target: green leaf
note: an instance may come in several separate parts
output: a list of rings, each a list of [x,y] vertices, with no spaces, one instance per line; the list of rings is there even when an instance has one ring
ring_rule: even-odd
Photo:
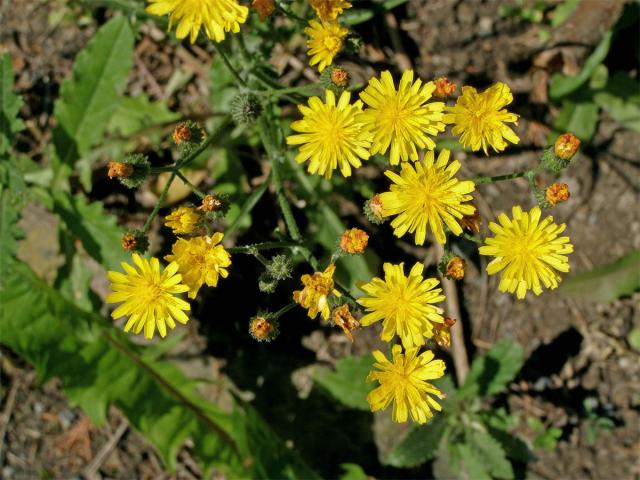
[[[22,209],[25,205],[27,196],[26,187],[21,172],[15,165],[12,159],[0,159],[0,280],[0,291],[3,287],[3,284],[13,258],[18,253],[18,240],[23,237],[23,233],[18,224]]]
[[[335,371],[325,367],[319,367],[314,370],[313,379],[325,389],[337,400],[349,407],[366,411],[370,410],[367,400],[367,394],[374,388],[373,384],[365,382],[365,380],[370,371],[374,361],[370,354],[361,357],[345,357],[337,361]]]
[[[640,288],[640,251],[636,250],[631,252],[612,263],[595,268],[591,271],[575,274],[564,280],[560,287],[560,291],[563,295],[581,298],[595,302],[609,302],[626,295],[629,295]]]
[[[597,104],[591,101],[584,101],[576,102],[569,100],[565,100],[562,104],[562,108],[554,123],[554,130],[557,132],[571,132],[583,141],[589,141],[593,136],[595,132],[599,117],[599,108]]]
[[[107,130],[123,137],[129,137],[145,128],[157,125],[161,125],[177,121],[181,117],[180,113],[170,111],[166,103],[162,101],[151,102],[146,95],[140,95],[133,97],[126,97],[122,98],[109,120]]]
[[[10,53],[6,53],[0,57],[0,155],[9,152],[13,143],[16,133],[24,128],[23,122],[17,117],[22,104],[22,98],[13,92],[13,73]]]
[[[581,87],[591,76],[594,71],[604,60],[609,51],[613,34],[612,30],[608,30],[604,35],[602,39],[592,54],[588,58],[579,74],[574,76],[568,76],[557,73],[552,76],[550,83],[549,93],[551,97],[556,99],[565,96]]]
[[[627,336],[627,340],[629,344],[635,351],[640,353],[640,328],[636,327],[631,330]]]
[[[155,447],[170,469],[175,469],[175,457],[178,448],[187,436],[193,439],[195,446],[207,445],[207,453],[196,449],[205,465],[215,464],[240,476],[242,460],[238,451],[211,429],[211,424],[227,433],[231,428],[230,418],[210,403],[205,410],[192,393],[192,385],[176,366],[164,363],[145,363],[135,354],[134,347],[112,329],[102,325],[102,319],[77,307],[39,279],[23,264],[16,262],[0,298],[3,311],[0,317],[0,343],[9,347],[32,364],[41,382],[54,377],[60,378],[70,402],[83,408],[93,421],[100,424],[105,420],[108,405],[113,404],[121,410],[133,427],[142,432]]]
[[[231,223],[225,230],[225,235],[228,236],[240,226],[240,223],[247,214],[249,214],[265,193],[269,185],[269,177],[260,185],[254,189],[244,202],[237,214],[233,219]]]
[[[127,260],[130,256],[121,248],[121,238],[124,232],[118,225],[115,217],[105,212],[101,202],[87,203],[86,199],[80,194],[73,196],[69,193],[61,192],[53,196],[52,210],[62,221],[73,235],[80,240],[87,253],[99,263],[109,269],[119,269],[121,261]]]
[[[610,78],[604,90],[595,93],[593,96],[594,102],[624,127],[636,131],[640,131],[640,90],[638,82],[623,73],[619,72]]]
[[[491,477],[489,473],[488,466],[485,464],[485,460],[479,452],[468,444],[464,443],[458,446],[461,457],[461,459],[464,469],[467,473],[466,478],[477,480],[491,480]]]
[[[411,468],[416,467],[432,459],[436,455],[439,443],[443,436],[447,427],[447,422],[444,414],[437,414],[428,424],[415,426],[408,434],[394,449],[385,460],[385,464],[400,468]]]
[[[339,480],[367,480],[371,478],[365,472],[362,467],[356,464],[350,463],[344,463],[340,465],[340,466],[343,471],[342,475],[339,478]]]
[[[566,0],[556,7],[553,11],[551,15],[551,23],[550,21],[552,27],[557,27],[564,23],[570,16],[575,10],[579,4],[581,0]]]
[[[484,465],[493,478],[508,479],[514,478],[514,473],[511,464],[507,458],[505,452],[498,441],[489,434],[484,432],[476,431],[472,431],[469,437],[470,444],[479,454],[483,461]]]
[[[506,339],[498,342],[483,356],[476,359],[472,364],[464,383],[457,393],[458,399],[467,399],[478,396],[480,397],[494,395],[503,391],[521,369],[524,359],[522,347],[518,344]]]
[[[64,164],[72,165],[81,157],[87,154],[92,146],[100,141],[112,115],[116,110],[122,94],[126,87],[128,77],[132,64],[134,37],[133,32],[127,18],[121,16],[112,19],[101,27],[85,48],[78,55],[74,64],[72,77],[62,83],[60,95],[54,106],[54,114],[58,123],[53,133],[53,140],[58,158]]]
[[[352,26],[360,24],[366,22],[374,17],[374,11],[371,9],[351,9],[344,11],[340,18],[340,23],[347,26]]]

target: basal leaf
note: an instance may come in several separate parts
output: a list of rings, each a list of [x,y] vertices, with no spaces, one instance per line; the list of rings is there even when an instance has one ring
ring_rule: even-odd
[[[505,339],[498,342],[483,356],[476,359],[472,364],[464,383],[456,395],[461,399],[476,396],[486,396],[494,395],[503,391],[521,369],[524,359],[522,347],[510,340]]]
[[[181,116],[179,113],[170,111],[166,103],[161,101],[151,102],[145,94],[132,97],[123,97],[115,110],[108,123],[108,131],[126,138],[148,127],[177,121]]]
[[[22,99],[13,92],[13,73],[10,53],[6,53],[0,57],[0,155],[9,152],[14,140],[15,134],[24,128],[23,122],[17,116],[22,104]]]
[[[385,464],[400,468],[412,468],[420,465],[435,457],[440,441],[444,435],[447,424],[444,414],[436,414],[436,415],[431,421],[424,425],[416,425],[385,460]]]
[[[467,443],[462,443],[458,448],[460,453],[462,465],[467,475],[464,477],[475,480],[491,480],[488,467],[485,462],[485,458],[477,450]]]
[[[112,19],[101,27],[85,48],[78,55],[74,64],[72,77],[61,84],[60,97],[54,105],[54,113],[59,125],[54,129],[53,140],[57,155],[62,163],[73,164],[101,139],[111,117],[116,110],[122,94],[125,88],[132,63],[134,35],[128,20],[123,15]]]
[[[134,428],[142,432],[155,447],[170,469],[174,469],[177,450],[185,438],[191,437],[195,445],[207,446],[196,450],[205,465],[215,464],[234,476],[247,476],[241,466],[242,458],[238,448],[230,438],[231,419],[211,403],[204,409],[196,402],[191,383],[175,366],[161,362],[145,363],[126,340],[109,326],[101,325],[102,319],[77,307],[39,279],[23,264],[16,262],[7,279],[6,287],[0,294],[0,304],[3,310],[0,320],[0,341],[33,364],[41,381],[54,377],[60,378],[69,400],[83,408],[96,423],[104,421],[108,405],[113,404],[121,410]]]
[[[636,250],[609,264],[595,268],[591,271],[575,274],[564,280],[560,287],[560,291],[563,295],[582,298],[595,302],[609,302],[640,289],[640,251]]]
[[[54,195],[52,211],[57,214],[68,230],[74,234],[82,243],[86,252],[99,263],[109,269],[119,269],[120,262],[129,258],[121,246],[121,238],[124,232],[118,225],[115,217],[105,212],[100,202],[88,203],[82,195],[78,194],[74,196],[68,193],[62,192]]]
[[[608,81],[606,87],[602,90],[595,93],[593,97],[596,104],[601,108],[607,112],[618,122],[624,127],[634,130],[640,131],[640,87],[637,81],[622,73],[618,72]]]
[[[591,76],[594,71],[604,60],[610,48],[613,31],[609,30],[604,35],[602,39],[594,51],[586,61],[580,73],[574,76],[568,76],[557,73],[552,76],[550,83],[549,93],[552,98],[559,98],[567,95],[573,92],[582,86]]]
[[[326,367],[319,367],[314,370],[314,380],[325,389],[337,400],[349,407],[367,411],[369,411],[369,405],[366,398],[368,393],[373,389],[374,385],[365,381],[373,363],[373,359],[371,355],[366,355],[362,357],[345,357],[337,361],[335,371]]]
[[[11,158],[0,159],[0,290],[1,290],[13,257],[17,254],[18,248],[17,240],[23,237],[23,233],[18,224],[20,217],[20,213],[25,204],[26,192],[26,187],[21,172],[15,165]]]
[[[592,101],[584,101],[576,102],[569,100],[565,100],[562,104],[562,108],[554,123],[554,130],[561,133],[566,131],[571,132],[584,141],[589,141],[595,133],[599,117],[599,108],[597,104]]]
[[[485,466],[493,478],[506,479],[510,479],[514,478],[514,473],[510,461],[507,459],[506,454],[500,443],[489,434],[484,432],[473,430],[469,436],[470,445],[479,455],[483,460]]]

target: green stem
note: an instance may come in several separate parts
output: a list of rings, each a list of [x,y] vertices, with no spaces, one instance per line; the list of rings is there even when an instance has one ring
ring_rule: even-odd
[[[469,234],[465,232],[463,232],[462,235],[462,237],[475,243],[481,245],[484,243],[483,239],[477,237]]]
[[[279,242],[265,242],[251,245],[231,247],[226,249],[229,253],[248,254],[253,255],[255,251],[274,249],[287,248],[301,247],[302,246],[299,242],[285,241],[281,241]]]
[[[527,171],[516,172],[511,174],[492,176],[479,176],[472,179],[472,180],[476,185],[485,184],[508,180],[525,177],[525,176],[529,175],[532,170],[525,170]]]
[[[277,319],[290,310],[296,307],[297,304],[295,302],[291,302],[274,313],[270,315],[269,316],[270,319]]]
[[[218,53],[229,70],[236,78],[240,82],[242,86],[247,86],[246,82],[232,64],[226,54],[222,49],[219,44],[215,42],[211,42]]]
[[[157,202],[152,211],[150,215],[147,219],[142,229],[143,233],[147,233],[150,227],[153,220],[158,213],[168,193],[170,187],[176,176],[177,171],[173,171],[171,175],[167,181],[159,197]]]
[[[201,199],[205,197],[206,195],[204,192],[199,189],[193,184],[181,173],[179,169],[176,169],[175,173],[186,185],[190,187],[193,192]]]
[[[307,20],[303,18],[298,16],[292,12],[291,12],[278,3],[276,1],[276,10],[277,10],[287,16],[294,20],[303,24],[305,25],[309,22]]]

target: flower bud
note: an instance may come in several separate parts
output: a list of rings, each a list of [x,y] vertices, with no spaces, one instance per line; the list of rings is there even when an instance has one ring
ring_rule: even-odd
[[[129,177],[133,174],[134,170],[132,165],[124,163],[116,162],[109,162],[107,166],[108,166],[108,172],[107,174],[110,179],[117,178],[125,178]]]
[[[569,188],[567,184],[563,183],[554,183],[546,189],[545,197],[547,202],[552,206],[554,206],[559,203],[561,203],[568,200],[570,196]]]
[[[144,181],[151,171],[151,166],[146,155],[140,154],[129,154],[123,159],[122,163],[118,163],[116,169],[127,175],[118,175],[117,177],[124,186],[131,189],[139,187]],[[109,167],[109,175],[111,172],[111,164],[117,162],[110,162]]]
[[[571,133],[564,133],[558,137],[555,143],[554,148],[554,153],[559,159],[567,161],[571,159],[576,153],[579,148],[581,142],[576,136]]]
[[[440,77],[434,81],[436,89],[433,94],[436,97],[440,98],[445,99],[451,95],[456,91],[456,85],[449,81],[447,77]]]
[[[258,286],[260,291],[264,293],[270,294],[274,293],[277,287],[278,280],[274,278],[267,274],[264,273],[259,276],[258,282]]]
[[[376,194],[370,199],[365,203],[363,211],[365,215],[369,221],[375,224],[380,224],[384,223],[383,212],[383,205],[380,198],[380,194]]]
[[[266,272],[272,279],[280,281],[291,277],[293,266],[289,257],[285,255],[275,255],[266,266]]]
[[[332,312],[332,319],[336,325],[340,327],[348,338],[353,342],[353,338],[352,331],[356,329],[360,326],[359,322],[353,317],[347,304],[342,304],[334,309]]]
[[[433,323],[434,333],[434,339],[439,346],[447,348],[450,347],[451,341],[450,329],[456,322],[456,320],[448,317],[444,317],[444,323]]]
[[[191,120],[188,120],[177,125],[174,129],[172,136],[175,144],[184,147],[192,147],[195,145],[199,145],[203,140],[205,135],[203,129],[195,122]]]
[[[274,0],[253,0],[251,5],[253,9],[257,11],[260,21],[264,21],[271,15],[272,15],[275,9],[275,5]]]
[[[331,83],[336,86],[343,89],[348,87],[350,80],[350,76],[348,72],[344,68],[340,67],[335,67],[331,69],[330,77]]]
[[[250,320],[249,325],[249,333],[254,339],[260,342],[270,342],[278,336],[279,332],[278,320],[268,318],[268,316],[258,315]]]
[[[481,219],[477,206],[474,213],[470,215],[465,215],[460,221],[462,228],[467,230],[472,233],[478,234],[480,233]]]
[[[352,228],[344,232],[340,239],[340,247],[345,253],[354,254],[363,254],[368,244],[369,236],[366,232],[358,228]]]
[[[464,279],[466,262],[462,258],[458,256],[453,256],[448,262],[446,266],[446,271],[445,276],[450,279],[455,280],[459,280]]]
[[[208,194],[202,199],[202,203],[199,209],[206,213],[210,212],[214,212],[220,210],[223,206],[223,201],[218,195]]]
[[[252,93],[239,93],[231,101],[230,109],[232,117],[237,124],[251,124],[259,118],[263,109],[259,97]]]
[[[121,241],[122,246],[124,250],[132,252],[136,252],[143,253],[147,251],[149,246],[148,236],[141,230],[134,229],[136,230],[129,230],[122,236]]]

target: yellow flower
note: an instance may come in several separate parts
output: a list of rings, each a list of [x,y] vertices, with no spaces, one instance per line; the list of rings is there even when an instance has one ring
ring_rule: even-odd
[[[313,174],[323,175],[329,180],[335,169],[339,168],[343,176],[347,177],[351,175],[351,167],[357,168],[361,166],[361,159],[365,160],[369,159],[370,135],[364,131],[357,118],[362,109],[362,102],[358,100],[353,105],[349,104],[350,98],[350,93],[346,91],[342,93],[337,103],[334,93],[329,90],[325,90],[325,104],[317,97],[311,97],[308,102],[308,106],[300,105],[299,109],[303,116],[302,120],[292,122],[291,128],[300,134],[291,135],[287,139],[287,145],[301,145],[295,160],[300,163],[310,160],[308,171]]]
[[[379,195],[383,208],[383,216],[398,215],[391,223],[395,236],[400,237],[407,233],[414,234],[416,246],[424,244],[428,226],[433,233],[437,242],[441,244],[447,243],[443,224],[446,224],[454,235],[459,235],[463,232],[459,222],[464,215],[474,214],[475,206],[464,203],[472,200],[471,192],[475,189],[474,181],[459,181],[455,176],[461,165],[457,159],[448,164],[450,152],[445,149],[440,152],[436,162],[434,151],[427,152],[423,161],[414,164],[404,163],[399,175],[392,171],[386,171],[385,175],[393,181],[389,191]]]
[[[385,154],[390,146],[390,165],[396,165],[401,161],[418,160],[417,148],[435,149],[435,143],[428,135],[436,135],[444,130],[443,116],[444,102],[428,102],[436,88],[434,82],[429,82],[423,85],[420,79],[413,81],[414,75],[412,69],[404,72],[397,91],[393,79],[389,71],[382,72],[380,80],[376,78],[370,79],[368,86],[360,93],[360,97],[368,107],[361,116],[363,122],[374,135],[371,151],[372,156],[377,153]]]
[[[167,326],[171,329],[175,328],[175,320],[186,325],[188,318],[184,311],[190,311],[190,304],[174,295],[188,291],[189,287],[181,283],[182,279],[181,275],[177,273],[179,266],[175,263],[169,264],[165,269],[161,271],[159,260],[155,257],[149,261],[134,253],[132,258],[136,268],[125,262],[120,263],[125,272],[108,271],[108,276],[111,281],[110,287],[113,292],[106,296],[107,303],[123,303],[112,312],[111,316],[115,319],[125,316],[130,316],[123,330],[127,333],[132,327],[135,334],[139,334],[144,326],[144,336],[149,339],[153,337],[156,326],[162,338],[166,336]]]
[[[220,243],[224,235],[218,232],[211,237],[201,236],[188,239],[179,239],[173,244],[172,254],[165,256],[165,260],[177,263],[184,282],[189,288],[189,298],[195,298],[201,286],[205,284],[211,287],[216,287],[220,276],[225,279],[228,275],[227,267],[231,264],[230,255]]]
[[[328,297],[334,290],[334,283],[333,276],[335,269],[335,265],[331,264],[322,272],[316,272],[312,275],[305,274],[301,278],[304,288],[300,291],[294,291],[293,296],[293,300],[304,308],[308,310],[308,316],[314,320],[319,312],[325,321],[330,317],[330,309],[328,301]]]
[[[427,381],[441,378],[445,373],[445,363],[441,360],[434,360],[434,355],[432,351],[426,351],[418,356],[418,348],[407,349],[403,355],[400,345],[394,345],[392,352],[392,364],[381,351],[377,350],[372,353],[376,361],[366,381],[377,381],[381,384],[367,396],[372,413],[384,409],[393,401],[393,409],[392,418],[394,422],[405,422],[410,414],[412,419],[419,424],[423,424],[433,417],[432,409],[441,411],[441,406],[430,395],[443,399],[446,394]]]
[[[478,94],[475,88],[468,86],[464,86],[455,106],[447,108],[448,113],[443,116],[446,124],[455,124],[452,133],[456,135],[461,134],[459,141],[464,146],[476,151],[482,149],[488,156],[488,147],[490,146],[497,152],[503,151],[507,146],[506,140],[515,144],[519,143],[519,137],[504,122],[517,123],[518,115],[507,111],[503,108],[514,100],[508,85],[498,82],[483,92]]]
[[[146,10],[149,14],[161,16],[169,14],[169,30],[177,22],[176,38],[183,39],[189,35],[191,44],[195,42],[202,26],[208,38],[220,42],[224,40],[226,32],[239,33],[240,25],[246,21],[248,13],[248,8],[239,4],[236,0],[148,0],[150,4]]]
[[[489,228],[496,236],[485,240],[485,245],[480,247],[479,254],[497,257],[487,265],[487,274],[492,275],[502,271],[499,286],[500,291],[512,293],[516,292],[517,298],[521,299],[525,297],[527,290],[532,290],[538,296],[542,291],[541,282],[547,288],[556,289],[561,278],[555,271],[568,272],[570,267],[566,255],[574,251],[569,236],[558,237],[566,228],[565,224],[556,225],[550,215],[540,222],[541,212],[539,207],[532,208],[528,213],[524,213],[519,205],[512,208],[513,219],[509,219],[503,212],[498,218],[500,224],[490,223]]]
[[[173,233],[177,235],[188,235],[194,232],[200,223],[201,217],[200,213],[195,208],[189,207],[180,207],[169,214],[165,219],[165,225],[173,230]]]
[[[341,40],[348,34],[348,29],[340,26],[337,22],[319,22],[315,20],[311,20],[308,27],[304,30],[310,39],[307,41],[308,55],[310,58],[309,65],[312,66],[318,64],[318,71],[321,72],[328,66],[332,64],[333,60],[342,48],[343,41]]]
[[[436,279],[423,279],[424,266],[418,261],[412,268],[407,278],[404,274],[404,264],[394,265],[388,262],[383,265],[385,276],[384,280],[376,277],[370,282],[358,285],[361,291],[370,296],[358,298],[358,303],[365,307],[366,313],[360,320],[361,326],[368,326],[378,321],[382,320],[383,327],[381,339],[388,342],[397,334],[400,338],[405,348],[419,347],[425,343],[424,339],[433,337],[433,323],[443,323],[442,309],[433,304],[441,302],[445,299],[441,288],[436,288],[439,283]]]
[[[343,11],[352,7],[352,4],[342,0],[309,0],[309,4],[315,11],[318,17],[323,21],[328,21],[335,20]]]

